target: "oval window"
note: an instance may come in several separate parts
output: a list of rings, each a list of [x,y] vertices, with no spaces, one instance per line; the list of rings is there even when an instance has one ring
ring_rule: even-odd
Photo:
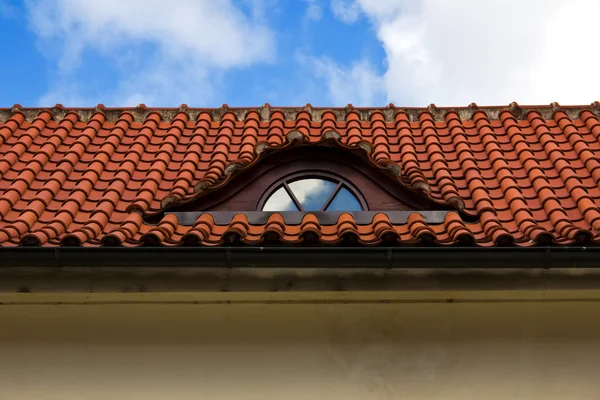
[[[332,178],[312,178],[290,179],[281,183],[268,197],[262,208],[263,211],[304,211],[308,212],[323,211],[360,211],[364,210],[363,204],[347,184],[339,180]]]

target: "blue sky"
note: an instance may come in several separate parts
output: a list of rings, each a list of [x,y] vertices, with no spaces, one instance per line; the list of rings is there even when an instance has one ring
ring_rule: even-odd
[[[268,102],[274,105],[344,106],[349,103],[359,106],[382,106],[391,102],[405,106],[488,104],[506,104],[514,100],[522,104],[547,104],[555,100],[563,104],[587,104],[600,99],[600,80],[596,71],[600,57],[595,54],[596,21],[600,18],[600,2],[592,0],[500,0],[492,2],[473,0],[185,0],[167,3],[161,0],[0,0],[0,33],[3,38],[1,70],[4,76],[0,99],[0,106],[49,106],[59,102],[67,106],[91,106],[100,103],[110,106],[145,104],[158,107],[185,104],[192,106],[256,106]]]

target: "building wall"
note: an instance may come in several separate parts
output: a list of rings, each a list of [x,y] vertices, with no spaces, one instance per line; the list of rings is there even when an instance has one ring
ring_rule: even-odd
[[[308,301],[267,304],[261,301],[226,304],[183,304],[146,301],[142,304],[125,304],[100,301],[92,304],[0,304],[0,399],[72,400],[191,399],[344,399],[599,399],[600,392],[600,302],[593,300],[492,300],[448,301],[427,301],[312,303]]]

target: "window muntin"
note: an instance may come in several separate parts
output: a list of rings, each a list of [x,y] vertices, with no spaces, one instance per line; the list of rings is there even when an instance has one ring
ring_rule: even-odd
[[[346,211],[363,210],[358,200],[349,190],[344,187],[342,187],[338,193],[334,198],[326,210],[331,211]]]
[[[262,211],[303,211],[307,212],[326,211],[363,211],[365,208],[359,198],[347,183],[338,178],[327,176],[312,176],[310,177],[291,178],[283,181],[268,197],[262,208]]]
[[[271,195],[263,207],[263,211],[299,211],[298,207],[297,207],[292,199],[284,187],[280,187]]]
[[[289,188],[300,204],[304,212],[305,211],[323,211],[327,201],[331,196],[336,188],[336,184],[329,180],[314,178],[308,178],[306,179],[301,179],[288,183]]]

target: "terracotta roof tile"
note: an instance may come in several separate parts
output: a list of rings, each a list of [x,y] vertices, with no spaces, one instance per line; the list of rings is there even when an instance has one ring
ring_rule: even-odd
[[[114,245],[202,245],[213,246],[231,242],[250,244],[281,243],[440,245],[505,245],[568,244],[600,241],[600,105],[563,107],[557,105],[522,107],[514,103],[507,107],[486,107],[403,109],[393,106],[377,109],[348,107],[341,109],[263,107],[247,109],[223,107],[216,109],[149,109],[142,105],[133,109],[111,109],[100,105],[94,109],[20,109],[0,109],[0,245],[83,245],[87,246]],[[316,215],[306,214],[299,225],[288,225],[280,214],[271,215],[264,225],[252,225],[242,211],[225,225],[217,225],[211,215],[203,213],[192,226],[181,225],[175,216],[169,213],[156,224],[147,223],[141,214],[156,215],[172,204],[191,201],[204,191],[225,185],[238,171],[252,167],[266,150],[275,151],[301,144],[326,143],[343,150],[362,151],[376,167],[390,170],[399,183],[440,204],[452,206],[476,222],[467,222],[456,212],[448,213],[443,223],[431,224],[416,212],[403,224],[393,224],[385,213],[378,213],[369,224],[359,223],[349,214],[342,214],[335,224],[323,224]]]

